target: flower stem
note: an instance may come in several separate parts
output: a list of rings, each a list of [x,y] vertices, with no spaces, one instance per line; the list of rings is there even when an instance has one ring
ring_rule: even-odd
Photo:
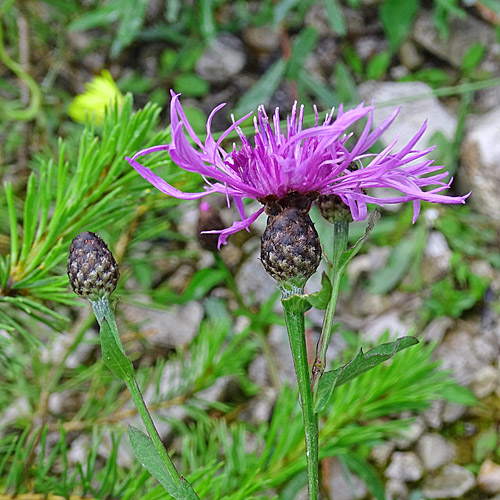
[[[318,421],[313,406],[313,401],[307,356],[305,333],[304,311],[297,308],[291,300],[284,300],[282,301],[289,338],[298,384],[304,425],[307,469],[309,500],[318,500],[319,483],[318,436]]]
[[[166,467],[172,479],[176,486],[181,482],[181,477],[166,450],[145,403],[136,380],[131,381],[125,381],[130,392],[132,398],[149,436],[153,442],[159,456]]]
[[[131,375],[121,379],[125,382],[140,416],[147,431],[161,460],[165,466],[175,485],[178,486],[181,480],[181,477],[166,450],[145,403],[139,387],[132,371]],[[113,336],[116,342],[116,348],[120,350],[125,357],[125,352],[119,335],[114,314],[107,298],[102,298],[91,303],[96,317],[101,326],[104,318],[109,325]]]
[[[340,265],[342,256],[347,247],[348,237],[349,223],[344,220],[333,223],[334,238],[333,236],[333,254],[332,261],[329,267],[329,278],[332,286],[330,299],[325,314],[322,331],[316,347],[316,354],[312,369],[312,388],[313,394],[317,392],[320,379],[326,368],[326,354],[333,331],[334,319],[340,284],[343,273],[343,269]]]

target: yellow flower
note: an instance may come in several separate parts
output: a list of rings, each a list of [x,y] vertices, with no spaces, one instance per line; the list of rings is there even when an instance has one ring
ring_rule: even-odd
[[[103,70],[100,76],[96,76],[93,80],[87,83],[85,92],[76,96],[73,100],[68,110],[68,114],[74,121],[83,123],[88,119],[93,119],[96,125],[102,125],[104,121],[105,113],[106,108],[115,103],[120,110],[123,102],[123,96],[116,85],[109,71]]]

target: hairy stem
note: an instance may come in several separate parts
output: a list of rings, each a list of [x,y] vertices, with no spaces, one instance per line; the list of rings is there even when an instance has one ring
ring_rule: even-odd
[[[296,309],[290,300],[282,300],[283,304],[287,329],[298,383],[304,425],[307,469],[309,500],[318,500],[319,481],[318,460],[318,421],[313,406],[313,397],[311,389],[311,383],[307,358],[305,331],[304,312]]]
[[[165,448],[146,405],[135,377],[131,376],[124,379],[133,401],[159,456],[167,469],[170,476],[176,486],[180,484],[181,478]],[[92,303],[93,310],[100,325],[104,319],[108,322],[116,342],[117,348],[121,350],[124,355],[125,353],[119,335],[115,317],[107,298],[103,298],[93,302]]]
[[[344,221],[338,221],[333,224],[334,235],[333,242],[333,258],[329,268],[329,277],[332,287],[330,299],[325,314],[322,331],[316,347],[316,354],[312,370],[312,391],[316,394],[321,377],[325,370],[326,366],[326,355],[329,343],[333,332],[334,318],[340,285],[341,280],[343,273],[340,267],[340,262],[347,245],[349,224]]]

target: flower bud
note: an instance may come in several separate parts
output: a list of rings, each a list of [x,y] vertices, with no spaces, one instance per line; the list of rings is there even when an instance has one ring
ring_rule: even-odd
[[[118,266],[112,254],[105,243],[98,235],[91,232],[83,232],[74,238],[70,246],[67,266],[67,270],[70,283],[74,292],[81,297],[94,302],[100,298],[109,296],[115,289],[120,276]]]
[[[226,228],[218,212],[218,210],[209,205],[207,202],[203,201],[200,205],[199,217],[197,224],[197,236],[198,242],[203,249],[211,251],[217,251],[218,247],[219,234],[215,233],[203,233],[204,231],[215,230],[220,230]]]
[[[269,216],[267,226],[262,236],[261,243],[261,259],[267,273],[283,285],[302,288],[312,274],[316,271],[321,259],[321,248],[318,234],[306,210],[293,207],[285,207],[277,216]]]
[[[325,195],[319,196],[316,202],[322,216],[331,223],[344,221],[349,223],[353,221],[352,215],[350,209],[341,199],[338,195],[332,194],[330,195]]]

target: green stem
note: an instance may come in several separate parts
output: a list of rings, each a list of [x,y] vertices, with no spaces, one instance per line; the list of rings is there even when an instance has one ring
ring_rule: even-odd
[[[313,406],[313,397],[311,389],[311,383],[307,358],[305,331],[304,311],[296,308],[293,302],[293,297],[290,299],[282,301],[289,338],[298,384],[304,425],[307,469],[309,500],[318,500],[319,482],[318,433],[318,421]]]
[[[328,347],[333,331],[336,307],[343,270],[340,266],[342,256],[347,247],[348,237],[349,223],[344,220],[333,223],[334,238],[333,236],[333,255],[331,264],[329,268],[329,276],[332,288],[329,302],[325,314],[322,331],[316,347],[316,354],[312,369],[312,388],[313,394],[317,392],[320,379],[326,368],[326,355]]]
[[[132,398],[140,416],[146,428],[147,432],[153,443],[162,461],[166,467],[175,485],[178,486],[181,480],[181,477],[166,450],[145,403],[136,380],[135,379],[131,381],[125,381],[130,392]]]
[[[41,106],[41,93],[40,89],[34,80],[29,74],[25,72],[21,65],[14,61],[9,57],[5,48],[4,43],[1,22],[0,25],[0,61],[23,81],[28,88],[31,94],[31,100],[29,105],[26,109],[20,110],[10,109],[0,99],[0,114],[5,116],[9,119],[24,121],[28,121],[35,118]]]
[[[134,403],[159,456],[167,469],[175,485],[178,486],[181,480],[181,477],[166,450],[145,403],[139,387],[135,378],[132,376],[124,379]],[[115,317],[107,298],[102,298],[91,302],[96,317],[100,326],[105,318],[115,338],[117,347],[125,354],[119,335]]]

